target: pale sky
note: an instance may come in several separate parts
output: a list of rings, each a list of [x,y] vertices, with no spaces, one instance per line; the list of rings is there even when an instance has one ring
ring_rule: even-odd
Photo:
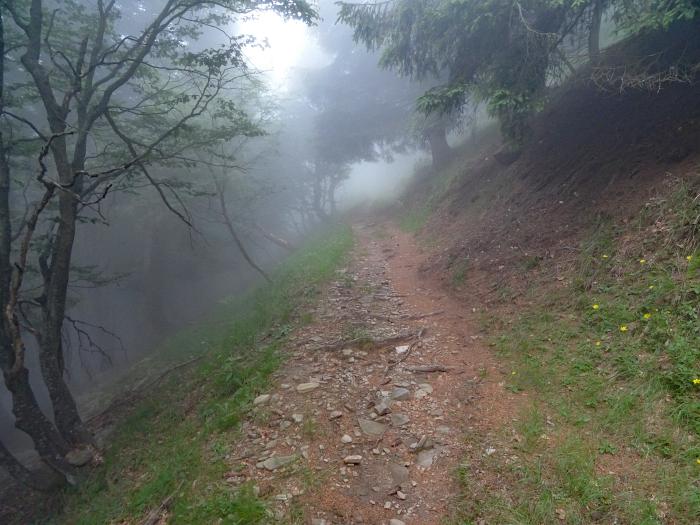
[[[249,48],[246,53],[252,64],[259,69],[265,72],[271,88],[276,91],[284,91],[289,77],[294,68],[324,65],[328,60],[327,56],[317,44],[313,30],[300,21],[284,20],[274,12],[262,12],[252,19],[240,22],[239,27],[241,33],[253,35],[262,43],[266,38],[269,47],[263,49],[257,48]]]
[[[266,49],[248,48],[246,55],[254,66],[265,72],[268,84],[272,90],[278,93],[285,93],[289,85],[289,78],[296,68],[324,67],[333,59],[319,46],[313,29],[298,21],[285,21],[277,14],[270,12],[263,12],[251,19],[239,23],[238,32],[253,35],[262,42],[266,37],[269,45]],[[390,198],[396,194],[396,188],[406,181],[412,173],[415,162],[424,154],[420,153],[412,153],[404,155],[397,155],[395,162],[389,163],[382,161],[371,163],[359,163],[352,166],[349,179],[343,183],[337,194],[340,208],[347,208],[365,202]]]

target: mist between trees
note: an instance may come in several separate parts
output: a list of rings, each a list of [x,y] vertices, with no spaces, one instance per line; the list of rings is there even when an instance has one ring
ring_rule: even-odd
[[[436,167],[450,160],[452,149],[447,140],[492,117],[498,120],[508,145],[503,158],[516,153],[528,138],[528,122],[554,86],[582,72],[605,89],[655,88],[663,82],[686,81],[697,72],[697,60],[665,62],[664,49],[656,49],[656,60],[621,64],[607,61],[604,47],[613,41],[651,31],[667,31],[696,20],[699,6],[694,1],[652,2],[589,0],[480,1],[404,0],[366,4],[311,4],[304,1],[104,0],[4,0],[0,2],[0,304],[0,365],[4,377],[0,465],[20,482],[42,490],[72,482],[96,444],[83,419],[93,393],[111,382],[127,365],[156,346],[161,339],[194,321],[221,299],[268,277],[269,269],[311,232],[339,212],[338,192],[360,166],[426,151]],[[244,32],[241,24],[252,15],[268,11],[311,28],[309,34],[323,51],[323,61],[295,69],[283,90],[272,91],[247,56],[266,43]]]

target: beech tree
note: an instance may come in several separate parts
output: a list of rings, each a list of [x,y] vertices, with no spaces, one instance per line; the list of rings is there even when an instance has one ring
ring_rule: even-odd
[[[43,463],[55,472],[59,481],[74,481],[74,466],[85,461],[74,452],[92,444],[92,437],[84,424],[64,377],[62,341],[77,224],[100,218],[99,202],[110,191],[127,191],[143,179],[158,193],[165,206],[187,222],[172,188],[155,178],[148,167],[176,163],[194,165],[205,161],[193,154],[195,150],[259,131],[226,93],[249,73],[242,50],[251,39],[225,31],[237,17],[265,8],[311,24],[317,15],[304,0],[167,0],[126,5],[142,12],[138,29],[121,23],[122,5],[113,0],[81,1],[1,0],[0,15],[0,113],[3,122],[0,131],[0,302],[3,314],[0,326],[0,365],[6,387],[11,394],[16,427],[30,436]],[[30,384],[25,360],[27,335],[35,338],[42,376],[50,397],[53,419],[43,414]],[[47,488],[54,480],[32,474],[1,445],[0,464],[18,479],[39,488]],[[13,192],[22,191],[12,170],[33,165],[34,179],[24,190],[30,203],[22,210],[11,207]],[[210,27],[219,27],[217,46],[198,45],[198,39]],[[213,117],[227,124],[214,127],[209,125]]]

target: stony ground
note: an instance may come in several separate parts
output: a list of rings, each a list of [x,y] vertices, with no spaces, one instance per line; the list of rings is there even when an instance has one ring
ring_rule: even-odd
[[[350,524],[428,525],[442,523],[454,515],[459,486],[456,471],[466,461],[471,475],[479,478],[479,463],[494,454],[506,454],[502,429],[512,413],[513,399],[503,388],[502,375],[508,372],[498,368],[475,328],[473,308],[454,301],[433,283],[420,278],[418,269],[423,257],[412,238],[387,224],[362,224],[354,226],[358,242],[351,261],[324,293],[312,314],[312,322],[292,336],[286,361],[267,391],[258,396],[231,455],[230,484],[252,481],[262,494],[273,498],[280,518],[295,512],[311,525]],[[498,490],[498,479],[482,479],[482,484]]]

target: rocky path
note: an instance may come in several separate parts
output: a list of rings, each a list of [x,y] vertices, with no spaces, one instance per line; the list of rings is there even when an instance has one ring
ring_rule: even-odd
[[[273,499],[280,520],[293,516],[308,524],[428,525],[442,523],[453,514],[459,491],[455,469],[466,459],[473,465],[497,450],[484,446],[510,412],[511,398],[504,392],[499,371],[475,330],[464,305],[455,303],[434,285],[418,277],[421,256],[411,237],[385,224],[357,224],[355,228],[357,244],[351,261],[324,293],[313,313],[313,322],[294,334],[287,349],[289,357],[266,392],[257,398],[234,449],[228,479],[233,485],[251,480],[263,496]],[[466,439],[467,435],[479,435],[477,440]]]

